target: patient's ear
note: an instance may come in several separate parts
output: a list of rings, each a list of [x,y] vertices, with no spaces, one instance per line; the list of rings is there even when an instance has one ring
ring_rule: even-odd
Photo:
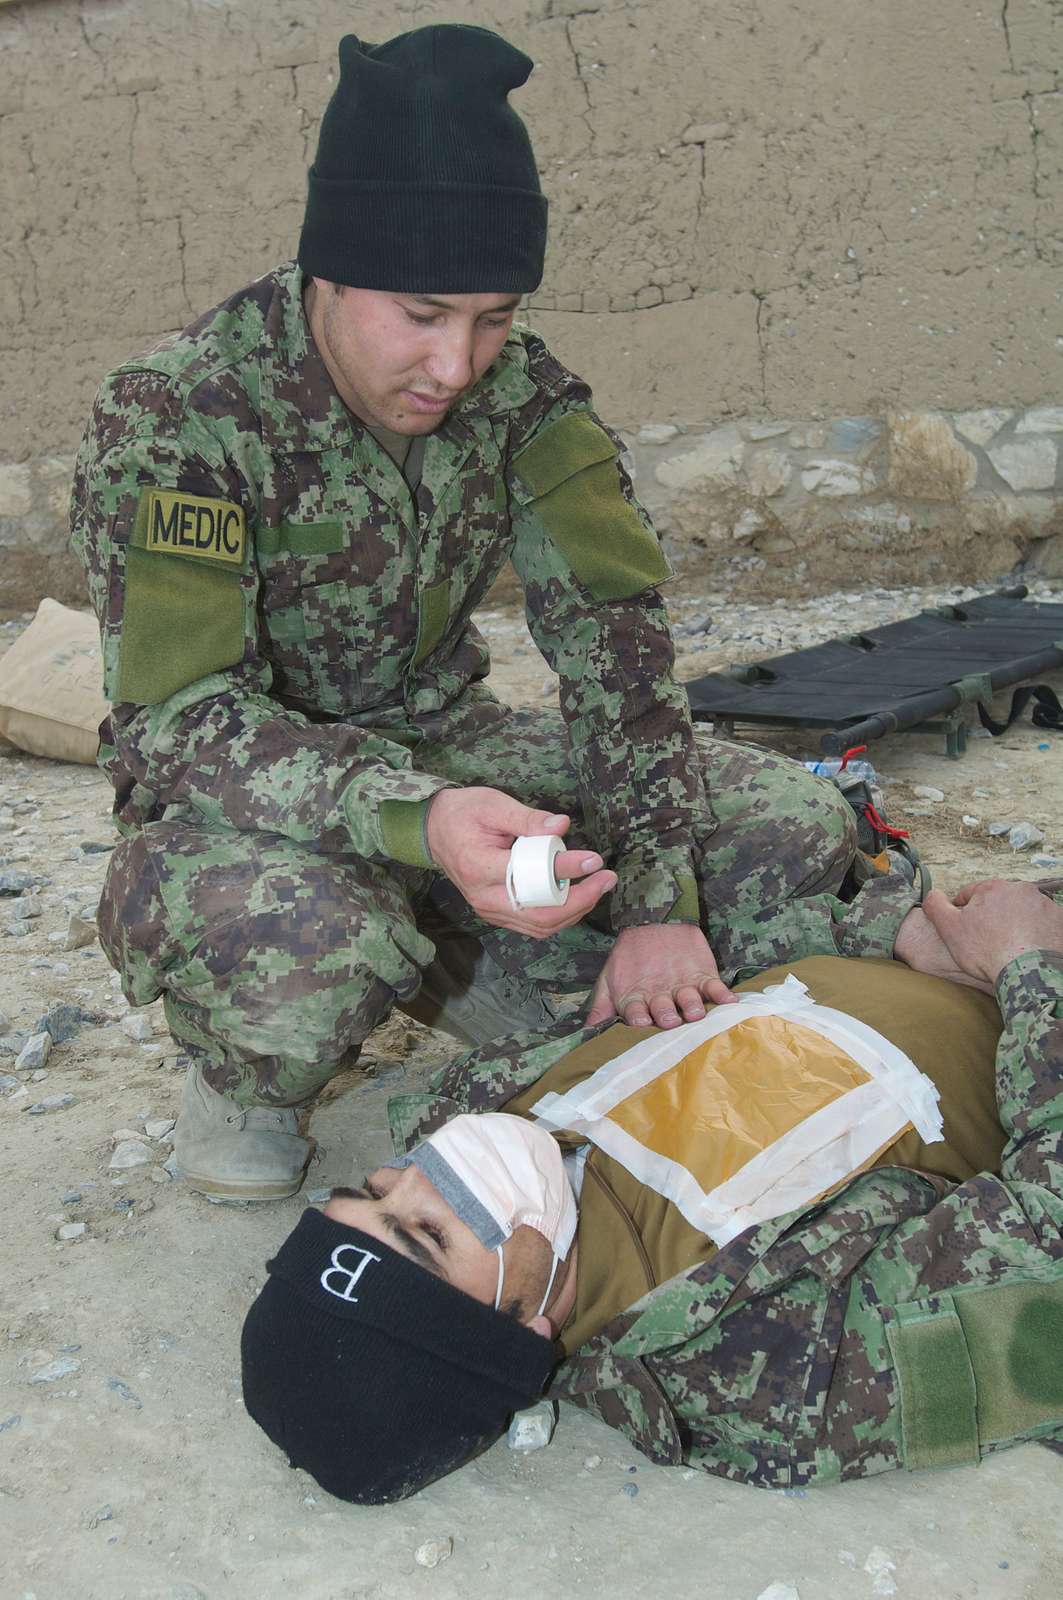
[[[531,1331],[552,1341],[555,1336],[552,1326],[548,1318],[542,1315],[536,1315],[526,1325]]]

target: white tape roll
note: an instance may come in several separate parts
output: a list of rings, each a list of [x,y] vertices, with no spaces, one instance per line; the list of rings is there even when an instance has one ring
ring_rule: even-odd
[[[511,905],[515,911],[532,908],[563,905],[568,900],[569,880],[557,880],[554,865],[556,858],[565,847],[561,839],[555,835],[518,837],[512,846],[507,869],[506,886]]]

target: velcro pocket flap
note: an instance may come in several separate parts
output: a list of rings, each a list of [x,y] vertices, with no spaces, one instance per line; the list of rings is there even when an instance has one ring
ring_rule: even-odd
[[[614,601],[632,597],[670,578],[672,572],[654,532],[644,524],[621,484],[615,447],[603,429],[585,412],[571,412],[547,428],[516,458],[517,484],[526,494],[525,504],[539,517],[550,539],[581,583],[597,601]]]
[[[614,459],[617,453],[615,445],[602,428],[585,412],[569,412],[542,431],[516,458],[517,475],[529,499],[535,499],[545,495],[583,468]]]
[[[976,1384],[963,1329],[950,1294],[941,1294],[931,1302],[903,1304],[893,1308],[885,1330],[899,1385],[903,1456],[907,1470],[917,1470],[979,1461]]]
[[[290,552],[296,555],[325,555],[342,551],[347,541],[342,523],[333,520],[304,524],[285,522],[274,528],[260,526],[255,535],[256,548],[261,553],[271,555],[281,552]]]

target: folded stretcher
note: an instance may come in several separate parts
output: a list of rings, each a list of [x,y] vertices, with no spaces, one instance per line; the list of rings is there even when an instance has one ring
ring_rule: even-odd
[[[983,725],[996,734],[1004,731],[1032,698],[1034,724],[1046,728],[1063,728],[1063,711],[1053,690],[1041,685],[1017,690],[1006,721],[996,723],[987,710],[994,693],[1019,684],[1041,672],[1063,668],[1063,605],[1026,601],[1027,588],[1018,586],[787,654],[710,673],[686,684],[694,719],[711,721],[723,737],[733,734],[736,724],[821,728],[820,749],[828,757],[896,731],[944,727],[948,755],[958,757],[966,747],[966,707],[976,704]]]

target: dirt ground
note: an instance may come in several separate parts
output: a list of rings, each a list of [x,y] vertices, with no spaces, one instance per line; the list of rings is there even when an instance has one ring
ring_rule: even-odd
[[[175,1117],[182,1074],[157,1006],[131,1016],[96,942],[65,950],[70,914],[91,915],[103,876],[109,832],[110,789],[96,772],[10,753],[0,763],[0,870],[31,874],[40,915],[18,919],[16,898],[0,898],[0,1034],[26,1034],[49,1007],[72,1003],[84,1011],[75,1036],[55,1047],[38,1080],[0,1091],[0,1138],[5,1216],[0,1238],[0,1600],[404,1600],[408,1596],[451,1597],[664,1594],[675,1600],[843,1600],[899,1595],[911,1600],[1046,1600],[1060,1591],[1062,1459],[1035,1445],[996,1456],[981,1467],[920,1476],[894,1474],[829,1490],[767,1493],[648,1463],[618,1435],[565,1405],[551,1447],[524,1457],[500,1443],[474,1464],[405,1504],[375,1510],[344,1507],[289,1467],[241,1411],[238,1328],[271,1252],[308,1201],[237,1207],[212,1205],[167,1175],[168,1136],[146,1139],[157,1159],[124,1173],[109,1170],[115,1132]],[[1000,739],[973,738],[962,761],[946,759],[940,734],[897,735],[872,748],[892,820],[909,828],[944,888],[987,874],[1058,875],[1045,857],[1063,857],[1063,741],[1025,722]],[[682,677],[821,637],[905,615],[956,593],[913,590],[829,596],[800,605],[732,605],[707,594],[673,600]],[[319,1152],[306,1186],[310,1194],[367,1169],[386,1151],[386,1096],[421,1083],[453,1050],[446,1039],[396,1017],[372,1037],[359,1069],[334,1082],[312,1116]],[[556,686],[525,634],[519,614],[499,604],[480,619],[495,654],[497,691],[518,705],[552,704]],[[990,822],[1034,823],[1045,839],[1020,853],[986,831]],[[453,1540],[452,1553],[432,1569],[414,1559],[426,1541]],[[812,737],[765,738],[791,754],[815,753]],[[47,1097],[71,1095],[71,1103],[33,1115],[26,1109]],[[58,1228],[83,1221],[81,1237],[60,1243]],[[0,650],[14,639],[19,624],[0,629]],[[0,1073],[14,1077],[11,1053],[0,1055]]]

